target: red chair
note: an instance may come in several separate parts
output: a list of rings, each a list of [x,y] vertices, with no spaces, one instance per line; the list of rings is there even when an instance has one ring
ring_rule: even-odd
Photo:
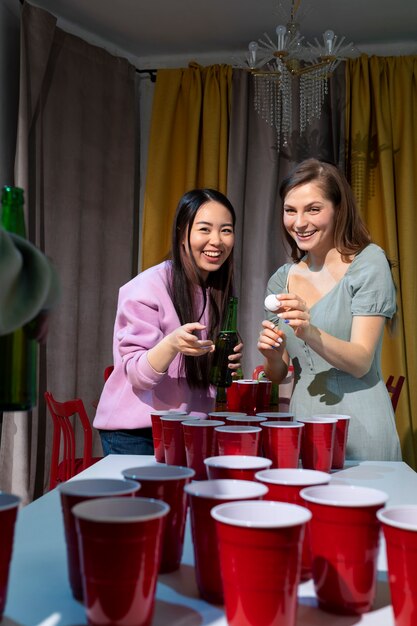
[[[108,366],[107,366],[104,371],[104,381],[108,381],[107,380],[111,374],[114,369],[114,366],[112,365]]]
[[[63,402],[56,401],[50,392],[46,391],[44,395],[48,409],[53,421],[53,438],[50,473],[49,490],[55,488],[58,484],[67,480],[85,469],[103,457],[92,457],[92,428],[82,400],[78,398]],[[76,458],[76,446],[75,433],[72,418],[73,416],[81,422],[84,434],[83,457]]]
[[[252,378],[253,380],[257,380],[263,377],[264,375],[264,367],[263,365],[259,365],[253,369]]]
[[[393,385],[394,375],[390,375],[386,382],[386,386],[388,391],[391,395],[391,400],[394,412],[396,411],[396,409],[401,391],[406,377],[399,375],[397,382]]]

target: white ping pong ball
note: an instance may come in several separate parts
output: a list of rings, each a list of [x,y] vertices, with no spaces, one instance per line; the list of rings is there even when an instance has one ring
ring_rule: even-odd
[[[264,304],[265,308],[272,312],[276,312],[280,307],[280,304],[274,294],[269,294],[265,299]]]

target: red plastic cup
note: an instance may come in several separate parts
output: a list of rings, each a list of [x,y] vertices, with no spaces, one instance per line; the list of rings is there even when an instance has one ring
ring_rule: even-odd
[[[304,419],[297,420],[304,424],[301,446],[301,457],[303,468],[308,469],[313,469],[319,471],[330,472],[332,466],[333,456],[334,442],[337,420],[336,418],[318,418]]]
[[[152,411],[151,416],[152,432],[154,447],[154,453],[156,461],[161,463],[165,463],[165,454],[163,441],[162,434],[162,430],[161,415],[169,415],[173,414],[173,411],[167,410],[162,410],[160,411]],[[183,415],[185,420],[186,412],[175,412],[176,414]]]
[[[226,419],[226,425],[231,425],[252,426],[261,426],[262,422],[266,421],[268,418],[252,415],[245,415],[243,416],[228,416]]]
[[[150,626],[152,621],[158,572],[161,556],[162,540],[165,520],[170,508],[165,502],[143,498],[104,498],[80,503],[73,508],[79,539],[86,613],[89,626]]]
[[[19,505],[22,499],[15,495],[7,493],[0,493],[0,622],[2,618],[6,602],[10,567],[13,549],[15,526]]]
[[[334,445],[331,469],[343,469],[345,461],[349,423],[351,418],[349,415],[335,414],[319,414],[311,416],[313,419],[322,418],[336,418],[337,421],[334,439]]]
[[[259,384],[259,380],[243,379],[239,379],[238,381],[233,381],[231,386],[227,388],[226,393],[227,402],[226,402],[228,410],[237,412],[241,411],[249,415],[255,415],[256,411],[257,391]]]
[[[64,525],[67,554],[68,572],[70,584],[74,598],[81,601],[83,600],[83,592],[80,568],[80,559],[75,518],[72,511],[73,507],[79,503],[88,500],[106,497],[129,497],[134,496],[141,486],[138,482],[129,480],[102,478],[94,479],[81,479],[68,481],[59,485],[60,496]]]
[[[245,379],[241,379],[237,381],[238,388],[239,402],[239,410],[245,412],[249,415],[256,415],[256,405],[257,391],[259,384],[258,380]]]
[[[217,433],[214,427],[225,425],[223,420],[187,420],[182,423],[186,456],[186,464],[195,471],[195,480],[207,480],[207,473],[204,461],[207,457],[211,457],[217,453]]]
[[[207,419],[220,420],[225,420],[227,417],[232,416],[243,416],[247,415],[246,413],[235,411],[213,411],[215,412],[210,412],[207,417]]]
[[[270,412],[257,412],[256,415],[261,417],[265,417],[268,421],[293,421],[294,419],[294,415],[293,413],[273,411],[268,411]]]
[[[227,479],[250,480],[254,480],[257,472],[267,469],[271,466],[272,461],[266,458],[255,456],[233,455],[215,456],[206,458],[204,462],[207,469],[207,475],[209,480],[218,479]]]
[[[222,585],[215,522],[210,513],[212,508],[217,505],[232,500],[250,500],[262,498],[267,492],[267,487],[254,481],[234,480],[223,479],[189,483],[185,488],[189,498],[191,527],[195,564],[195,571],[197,584],[201,597],[211,603],[218,604],[223,604],[223,589]]]
[[[316,485],[327,484],[330,480],[330,474],[313,470],[299,469],[269,469],[255,473],[255,479],[268,487],[268,492],[263,499],[285,502],[305,506],[305,502],[300,495],[300,491],[306,487]],[[309,522],[305,530],[302,552],[301,573],[301,580],[305,581],[310,579],[312,575],[312,563],[310,542],[309,535]]]
[[[237,380],[233,380],[231,385],[226,389],[226,406],[229,411],[232,412],[238,413],[239,411],[240,404],[238,382]]]
[[[304,424],[295,421],[289,422],[282,422],[276,421],[270,422],[266,421],[261,424],[262,430],[262,434],[263,450],[266,457],[272,460],[272,468],[298,468],[300,451],[302,435]]]
[[[417,505],[399,505],[398,506],[388,507],[377,512],[377,516],[382,525],[386,543],[388,570],[388,577],[395,622],[395,626],[409,626],[417,624]]]
[[[329,484],[331,485],[309,487],[301,490],[300,495],[307,505],[313,515],[310,525],[310,541],[312,556],[312,572],[315,590],[320,608],[333,613],[357,615],[371,610],[374,601],[376,588],[376,570],[379,542],[380,525],[377,516],[377,511],[384,505],[388,498],[387,494],[380,490],[356,486]]]
[[[161,416],[162,432],[162,437],[164,446],[165,460],[167,464],[179,466],[186,466],[186,458],[184,438],[182,423],[184,420],[197,419],[201,419],[190,415],[171,414]]]
[[[259,456],[261,444],[261,428],[256,426],[225,426],[216,427],[218,448],[219,455],[234,455],[232,454]]]
[[[300,578],[301,549],[305,525],[311,519],[311,514],[306,508],[291,504],[267,501],[223,503],[213,508],[211,514],[216,521],[216,527],[219,543],[220,564],[224,591],[226,618],[229,626],[251,626],[258,625],[279,626],[295,626],[297,606],[297,588]]]
[[[152,498],[166,502],[170,506],[170,511],[167,516],[167,521],[163,539],[162,556],[159,573],[168,573],[179,569],[183,551],[186,519],[188,504],[186,495],[183,488],[193,478],[195,473],[193,469],[185,467],[168,465],[155,465],[129,468],[122,471],[123,476],[128,479],[141,482],[140,497]]]
[[[258,379],[256,399],[256,414],[260,413],[258,412],[268,411],[270,407],[272,388],[272,381],[265,378]]]

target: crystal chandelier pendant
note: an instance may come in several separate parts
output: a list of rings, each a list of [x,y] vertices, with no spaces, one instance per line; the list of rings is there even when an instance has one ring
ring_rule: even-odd
[[[340,38],[330,29],[323,32],[322,43],[315,37],[313,43],[304,41],[299,24],[301,0],[280,0],[279,5],[281,12],[286,11],[287,23],[276,27],[276,37],[274,41],[266,32],[258,41],[252,41],[244,60],[235,59],[234,67],[239,67],[251,72],[254,82],[254,108],[263,120],[276,130],[279,145],[287,146],[291,132],[295,130],[293,122],[293,96],[298,90],[299,110],[298,126],[300,134],[304,133],[312,122],[320,117],[329,88],[328,80],[341,61],[358,56],[359,52],[352,43],[346,44],[344,36]]]

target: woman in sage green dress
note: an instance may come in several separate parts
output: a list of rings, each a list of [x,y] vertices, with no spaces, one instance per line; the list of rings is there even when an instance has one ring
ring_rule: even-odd
[[[388,261],[383,250],[371,242],[369,233],[359,214],[351,189],[342,173],[333,165],[312,158],[300,163],[281,186],[280,193],[283,204],[283,223],[286,238],[291,247],[293,262],[280,267],[268,281],[267,293],[276,295],[277,308],[262,324],[258,347],[265,359],[265,374],[275,382],[280,382],[286,375],[290,358],[294,366],[295,383],[290,407],[297,418],[326,413],[346,414],[351,416],[347,447],[347,459],[401,461],[400,446],[391,402],[381,372],[380,358],[384,326],[396,313],[395,289]]]

